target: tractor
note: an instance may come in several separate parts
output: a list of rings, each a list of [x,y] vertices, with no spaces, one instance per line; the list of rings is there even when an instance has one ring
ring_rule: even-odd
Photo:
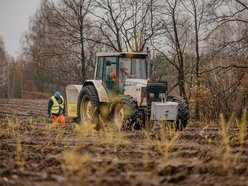
[[[119,130],[129,128],[137,128],[144,127],[148,122],[152,123],[155,121],[172,121],[175,123],[178,130],[182,130],[187,125],[189,117],[189,111],[187,103],[182,97],[176,96],[167,96],[167,82],[163,81],[159,82],[151,81],[149,77],[150,71],[149,57],[147,53],[116,52],[114,53],[97,53],[96,58],[96,66],[93,80],[87,80],[81,85],[68,85],[66,88],[67,108],[68,116],[75,119],[79,123],[94,123],[96,126],[101,127],[99,118],[104,120],[113,121],[113,125]]]

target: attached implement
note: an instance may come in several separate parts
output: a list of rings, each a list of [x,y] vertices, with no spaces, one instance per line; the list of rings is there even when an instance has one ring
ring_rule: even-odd
[[[174,121],[177,125],[177,129],[181,129],[187,126],[189,115],[189,111],[188,106],[185,100],[178,96],[167,96],[167,82],[155,82],[149,80],[149,64],[148,55],[145,53],[132,53],[125,52],[121,53],[97,53],[97,63],[93,80],[86,80],[83,85],[68,85],[66,88],[67,100],[68,116],[73,118],[80,123],[95,123],[99,128],[99,116],[104,120],[109,120],[113,121],[115,127],[118,129],[131,128],[129,127],[139,128],[145,125],[146,121]]]

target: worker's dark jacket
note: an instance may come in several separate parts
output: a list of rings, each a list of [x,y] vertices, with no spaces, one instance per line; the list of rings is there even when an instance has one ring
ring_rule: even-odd
[[[53,102],[52,98],[51,98],[48,103],[48,114],[52,113],[51,112],[51,109],[54,103]],[[60,110],[59,114],[54,114],[52,115],[57,115],[57,116],[62,114],[65,113],[66,113],[65,110],[65,102],[64,104],[64,108]],[[55,98],[58,102],[58,104],[61,104],[63,102],[61,98],[62,97],[55,97]]]

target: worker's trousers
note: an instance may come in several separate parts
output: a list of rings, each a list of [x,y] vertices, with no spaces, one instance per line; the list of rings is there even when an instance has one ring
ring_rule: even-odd
[[[58,115],[53,115],[53,127],[55,127],[55,129],[58,125],[58,119],[60,122],[61,126],[65,126],[65,116],[62,114],[60,115],[56,116]]]

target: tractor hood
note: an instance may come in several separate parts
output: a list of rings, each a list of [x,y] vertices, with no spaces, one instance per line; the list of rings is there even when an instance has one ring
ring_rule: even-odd
[[[148,80],[144,79],[126,79],[125,83],[125,87],[130,86],[131,86],[146,87],[148,82]]]
[[[124,91],[124,95],[128,95],[132,97],[136,101],[138,106],[146,106],[147,104],[147,102],[145,96],[145,91],[147,86],[148,80],[142,79],[126,79],[125,84]]]

